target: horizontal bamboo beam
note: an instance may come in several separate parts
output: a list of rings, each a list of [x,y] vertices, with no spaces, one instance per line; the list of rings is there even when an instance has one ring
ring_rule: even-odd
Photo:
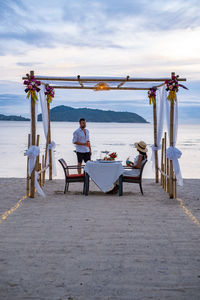
[[[93,90],[96,88],[94,87],[87,87],[83,86],[85,87],[77,86],[52,86],[52,88],[63,89],[81,89]],[[101,91],[118,90],[149,90],[149,88],[138,88],[134,87],[134,88],[123,87],[117,88],[119,87],[109,87],[109,89],[107,90],[98,90]]]
[[[171,80],[171,77],[165,78],[128,78],[128,80],[126,76],[126,78],[103,78],[104,77],[95,78],[91,77],[91,78],[77,77],[71,78],[73,77],[51,77],[35,76],[35,79],[46,81],[44,80],[51,81],[73,81],[78,82],[81,80],[82,83],[87,82],[98,82],[102,81],[109,82],[119,82],[123,81],[128,82],[162,82],[166,80]],[[178,81],[186,81],[186,78],[178,78]],[[24,80],[28,79],[27,75],[26,77],[22,77],[23,81]]]

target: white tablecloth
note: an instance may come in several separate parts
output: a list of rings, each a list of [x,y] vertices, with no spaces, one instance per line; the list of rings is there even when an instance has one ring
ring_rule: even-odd
[[[87,172],[90,177],[103,192],[104,192],[108,191],[119,177],[119,176],[123,174],[124,170],[121,162],[110,162],[112,163],[104,162],[106,163],[95,161],[88,161],[85,166],[84,171]]]

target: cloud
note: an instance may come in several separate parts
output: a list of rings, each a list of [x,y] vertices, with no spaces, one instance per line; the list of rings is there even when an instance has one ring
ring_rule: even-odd
[[[126,0],[122,1],[108,0],[56,0],[33,1],[19,0],[0,0],[0,41],[1,45],[0,52],[0,79],[18,81],[18,86],[10,85],[5,82],[0,82],[1,94],[20,94],[24,97],[21,77],[31,69],[35,70],[35,74],[60,76],[75,75],[94,75],[148,77],[155,76],[168,76],[172,71],[191,80],[199,80],[200,72],[200,62],[199,58],[200,48],[199,38],[200,34],[200,18],[199,1],[195,0],[182,1],[178,0],[168,0],[164,1],[156,0]],[[115,105],[112,101],[122,101],[121,107],[131,108],[131,103],[125,102],[134,99],[145,99],[146,94],[142,92],[124,93],[95,94],[90,92],[75,91],[71,92],[56,91],[56,99],[62,103],[69,99],[73,102],[86,103],[103,106],[106,102],[111,108]],[[189,81],[185,85],[189,85],[190,91],[180,91],[181,105],[199,105],[199,83]]]
[[[17,62],[18,67],[19,66],[26,67],[32,67],[34,65],[40,65],[43,63],[41,62]]]

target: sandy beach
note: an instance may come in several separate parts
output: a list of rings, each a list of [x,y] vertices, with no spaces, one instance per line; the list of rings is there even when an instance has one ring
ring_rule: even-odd
[[[194,179],[184,180],[184,187],[178,190],[178,200],[170,199],[164,191],[150,179],[144,179],[144,197],[139,193],[139,185],[125,184],[123,198],[116,195],[104,195],[93,183],[88,197],[81,195],[82,185],[78,183],[71,184],[69,193],[65,195],[62,192],[64,185],[63,180],[47,181],[44,189],[47,196],[44,199],[37,195],[34,199],[26,198],[16,207],[16,203],[25,195],[25,180],[18,178],[0,178],[0,210],[1,216],[0,231],[1,270],[0,281],[0,299],[9,300],[40,300],[96,300],[171,299],[199,299],[200,291],[200,254],[199,250],[200,222],[200,180]],[[10,214],[3,214],[11,209]]]

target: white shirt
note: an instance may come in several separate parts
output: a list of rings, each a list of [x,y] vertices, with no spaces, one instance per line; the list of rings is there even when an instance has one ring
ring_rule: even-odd
[[[89,132],[86,128],[84,134],[84,130],[83,130],[79,127],[78,129],[74,131],[73,135],[73,139],[72,142],[74,143],[76,142],[85,144],[83,143],[86,143],[88,140],[89,142]],[[75,145],[76,147],[76,151],[79,152],[83,153],[90,152],[89,148],[85,146],[81,145]]]

